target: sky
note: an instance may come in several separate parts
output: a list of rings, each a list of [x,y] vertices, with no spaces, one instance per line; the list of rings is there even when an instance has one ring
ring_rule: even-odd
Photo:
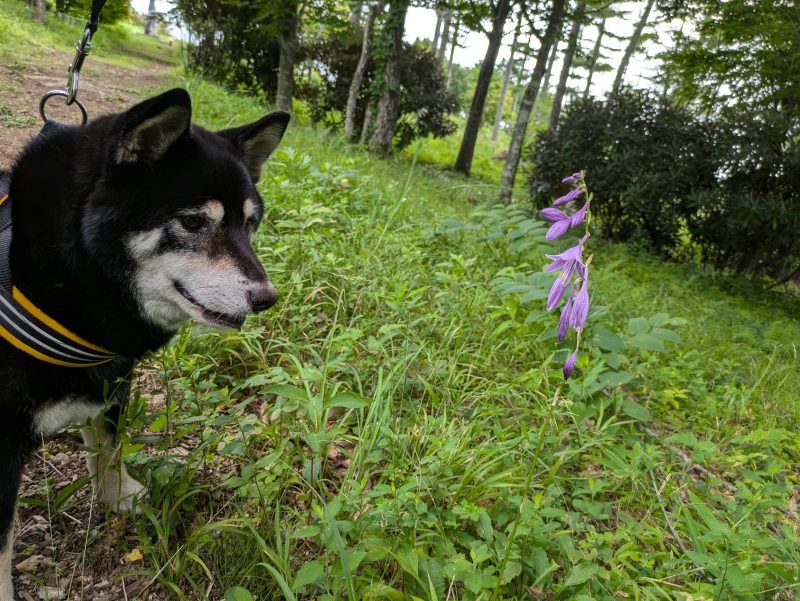
[[[603,53],[615,68],[619,63],[628,40],[646,4],[644,0],[640,2],[626,2],[615,5],[627,14],[626,18],[609,19],[606,26],[607,31],[624,38],[618,41],[604,36]],[[647,42],[643,52],[635,53],[625,75],[625,82],[642,88],[648,85],[647,78],[655,73],[658,62],[653,58],[664,47],[654,42]],[[437,19],[433,9],[411,7],[406,20],[405,39],[410,42],[420,39],[432,40]],[[463,32],[458,40],[461,46],[456,49],[454,59],[457,64],[470,67],[482,61],[488,45],[487,37],[483,33]],[[601,95],[610,90],[616,75],[615,71],[594,74],[592,94]],[[509,19],[498,60],[507,59],[513,39],[514,23]],[[581,37],[583,47],[591,49],[596,41],[597,29],[591,25],[583,31]],[[662,42],[669,42],[668,32],[675,25],[660,23],[654,28]],[[132,7],[139,13],[147,13],[149,0],[132,0]],[[156,7],[159,12],[167,12],[173,5],[167,0],[156,0]],[[554,67],[554,74],[551,85],[555,85],[555,79],[560,70],[560,56]],[[649,17],[650,24],[661,19],[655,8]],[[583,83],[572,77],[570,84],[583,90]],[[529,59],[528,69],[532,68],[533,59]],[[585,70],[579,69],[578,74],[585,75]],[[654,31],[652,25],[644,31]],[[561,48],[566,44],[562,41]]]

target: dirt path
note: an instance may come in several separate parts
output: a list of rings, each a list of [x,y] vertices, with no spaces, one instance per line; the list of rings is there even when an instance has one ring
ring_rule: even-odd
[[[63,89],[66,83],[67,68],[73,57],[67,53],[50,49],[50,59],[33,65],[25,64],[0,65],[0,170],[10,169],[16,156],[42,125],[38,112],[39,100],[45,92],[55,89]],[[151,91],[167,85],[169,81],[170,67],[157,65],[135,68],[126,68],[101,62],[90,55],[81,74],[79,97],[89,111],[90,118],[125,109]],[[71,109],[61,106],[57,98],[48,103],[48,113],[54,117],[69,122],[76,122],[79,118],[77,107]]]
[[[143,567],[140,550],[128,548],[128,540],[135,540],[136,520],[107,514],[103,504],[97,500],[87,477],[84,454],[76,433],[67,433],[46,444],[27,465],[23,478],[17,515],[13,577],[17,600],[58,599],[104,601],[135,599],[158,601],[169,599],[169,595],[150,578],[135,573]],[[16,156],[42,126],[38,112],[39,98],[47,91],[65,87],[67,66],[72,58],[68,53],[51,50],[49,59],[30,65],[0,65],[0,170],[10,169]],[[168,65],[128,68],[108,64],[89,57],[82,73],[79,96],[92,117],[125,109],[151,92],[169,85],[171,69]],[[62,107],[55,101],[48,104],[48,112],[61,121],[75,122],[79,111]]]

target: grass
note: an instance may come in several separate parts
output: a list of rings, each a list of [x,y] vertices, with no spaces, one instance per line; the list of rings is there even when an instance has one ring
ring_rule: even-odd
[[[129,407],[125,459],[152,491],[134,534],[115,541],[122,553],[137,548],[145,555],[142,570],[178,599],[454,600],[593,599],[791,599],[798,588],[797,476],[798,436],[797,305],[740,281],[692,267],[670,264],[622,246],[593,243],[592,324],[573,379],[564,385],[559,368],[569,349],[555,344],[555,319],[543,307],[550,280],[543,276],[544,226],[521,210],[486,207],[491,187],[400,158],[384,161],[369,156],[336,135],[294,123],[259,184],[268,211],[255,245],[283,300],[270,313],[250,319],[241,332],[220,333],[189,325],[163,350],[143,362],[142,377]],[[256,119],[268,108],[200,80],[187,79],[197,122],[216,129]]]

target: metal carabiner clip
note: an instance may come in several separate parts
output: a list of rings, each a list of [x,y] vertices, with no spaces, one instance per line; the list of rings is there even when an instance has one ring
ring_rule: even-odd
[[[82,38],[76,45],[76,52],[73,61],[68,70],[68,79],[66,91],[66,104],[71,105],[76,99],[78,93],[80,72],[84,61],[91,49],[91,40],[93,34],[91,28],[87,25]]]

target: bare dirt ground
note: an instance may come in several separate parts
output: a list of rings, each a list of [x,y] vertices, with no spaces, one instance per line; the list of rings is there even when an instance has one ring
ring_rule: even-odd
[[[5,64],[0,65],[0,170],[10,169],[16,156],[30,139],[37,133],[42,124],[38,110],[40,97],[48,91],[66,87],[67,66],[71,63],[72,55],[61,51],[49,49],[50,57],[45,61]],[[79,98],[88,109],[90,119],[105,114],[119,111],[129,107],[150,91],[163,87],[168,81],[170,69],[167,65],[132,68],[126,68],[101,62],[90,55],[86,60],[80,79]],[[77,123],[80,117],[77,107],[65,108],[61,99],[53,98],[47,104],[48,115],[66,122]]]
[[[47,443],[28,463],[22,481],[16,524],[13,578],[18,600],[31,601],[46,599],[113,601],[140,599],[159,601],[172,598],[149,576],[144,575],[141,550],[127,546],[126,540],[133,540],[138,518],[109,514],[97,498],[87,476],[84,453],[77,433],[66,433]],[[65,87],[67,66],[72,58],[69,53],[52,50],[49,59],[31,64],[0,64],[0,170],[10,169],[16,156],[41,127],[38,111],[39,99],[47,91]],[[90,118],[127,108],[150,92],[169,85],[170,66],[127,68],[104,63],[89,56],[82,73],[79,97],[88,109]],[[57,106],[60,101],[56,98],[48,107],[48,113],[63,121],[78,122],[78,110]]]

